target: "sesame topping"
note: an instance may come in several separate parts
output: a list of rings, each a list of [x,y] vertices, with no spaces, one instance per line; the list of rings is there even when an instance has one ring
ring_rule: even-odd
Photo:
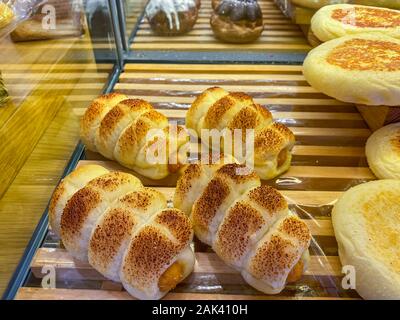
[[[71,238],[70,237],[80,232],[81,228],[90,212],[93,209],[101,202],[101,197],[99,192],[95,191],[89,187],[84,187],[74,194],[71,198],[67,203],[62,214],[61,225],[63,241],[65,237]]]
[[[121,246],[122,242],[130,239],[132,230],[136,226],[138,225],[138,222],[132,213],[128,210],[120,208],[115,208],[108,211],[103,218],[102,222],[95,229],[89,243],[91,253],[92,261],[96,263],[96,267],[105,270],[116,256]]]
[[[285,219],[279,228],[279,231],[293,238],[296,238],[299,243],[302,247],[306,247],[309,242],[311,238],[311,235],[307,226],[303,221],[298,218],[294,216]]]
[[[245,169],[247,165],[243,164],[239,164],[233,163],[232,164],[228,164],[224,165],[219,169],[218,170],[216,174],[223,177],[223,176],[227,177],[231,179],[236,183],[244,183],[248,181],[256,179],[256,180],[260,178],[257,175],[254,171],[252,171],[245,175],[241,175],[237,174],[238,170],[241,169]]]
[[[261,186],[251,190],[248,195],[250,199],[259,205],[264,208],[272,215],[279,211],[287,209],[288,205],[284,197],[275,189],[266,185]]]
[[[193,223],[195,226],[205,230],[208,230],[209,225],[215,216],[218,209],[221,205],[230,192],[229,187],[221,178],[216,177],[210,181],[200,197],[194,204],[192,213]]]
[[[247,107],[242,109],[234,116],[234,117],[230,123],[229,122],[228,128],[232,130],[235,129],[253,129],[257,127],[259,123],[258,119],[258,115],[256,111],[251,108]]]
[[[105,191],[109,191],[109,192],[117,190],[122,184],[127,184],[136,179],[136,178],[129,174],[121,172],[113,172],[106,174],[95,179],[91,181],[86,185],[89,187],[93,187],[101,189]]]
[[[250,267],[253,276],[260,279],[271,278],[278,278],[284,276],[284,273],[292,267],[298,257],[295,246],[290,241],[285,239],[278,235],[272,235],[270,239],[258,248],[256,255],[253,258]]]
[[[145,226],[135,235],[131,242],[123,263],[122,272],[126,281],[133,285],[138,289],[145,289],[153,283],[158,280],[165,268],[170,265],[174,257],[178,254],[180,250],[179,246],[173,242],[157,228],[153,226]]]
[[[366,7],[354,7],[350,9],[337,9],[333,10],[331,17],[336,20],[344,24],[351,25],[362,28],[381,28],[400,27],[400,13],[392,10],[388,10],[376,8]]]
[[[256,232],[261,229],[265,221],[263,218],[261,213],[252,207],[249,203],[237,202],[228,212],[226,217],[220,227],[218,231],[216,242],[218,249],[218,253],[223,256],[225,260],[231,261],[233,263],[244,256],[250,248],[250,239],[254,234]]]
[[[189,219],[182,211],[175,209],[167,209],[158,214],[155,221],[160,224],[168,228],[170,231],[178,241],[180,243],[183,245],[181,248],[182,249],[190,239],[192,236],[192,227],[191,223]]]

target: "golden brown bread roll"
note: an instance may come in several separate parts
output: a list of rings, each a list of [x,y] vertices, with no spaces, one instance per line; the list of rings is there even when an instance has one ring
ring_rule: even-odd
[[[124,94],[112,93],[98,97],[88,108],[81,120],[81,139],[89,150],[101,153],[104,157],[117,161],[126,167],[152,179],[161,179],[176,171],[178,166],[177,151],[188,139],[188,135],[181,135],[183,128],[178,125],[176,134],[172,135],[173,127],[169,126],[168,119],[163,115],[154,109],[152,105],[141,99],[129,99]],[[165,151],[165,159],[157,162],[146,157],[158,146],[162,146]],[[170,161],[171,157],[175,157],[175,161]]]
[[[57,188],[51,201],[51,210],[53,217],[50,221],[53,230],[61,230],[61,238],[65,247],[72,256],[82,261],[89,261],[92,267],[109,279],[122,283],[128,292],[139,299],[159,299],[190,274],[194,266],[194,255],[190,247],[193,235],[192,225],[186,214],[177,209],[168,209],[166,199],[160,192],[143,186],[139,180],[130,174],[119,172],[111,172],[101,167],[92,165],[81,167],[67,176]]]
[[[221,131],[226,128],[232,130],[237,129],[245,130],[248,129],[254,129],[255,136],[254,143],[254,162],[255,170],[262,179],[271,179],[283,173],[290,167],[291,159],[291,151],[294,145],[295,139],[294,134],[284,125],[274,122],[271,113],[265,108],[255,103],[251,97],[243,93],[230,93],[221,88],[216,87],[208,89],[198,96],[189,109],[186,116],[186,126],[196,132],[200,138],[202,129],[217,129]],[[202,141],[203,143],[208,144],[208,141]],[[223,149],[223,142],[220,147]],[[223,151],[228,153],[228,149]]]
[[[287,282],[297,281],[307,267],[308,255],[308,249],[311,238],[310,231],[305,223],[289,211],[287,202],[279,192],[268,186],[261,186],[260,178],[251,170],[247,175],[237,175],[238,170],[246,167],[238,164],[214,165],[202,165],[194,164],[188,166],[178,181],[174,199],[174,206],[190,214],[196,236],[205,243],[211,246],[220,258],[229,265],[240,271],[245,280],[251,285],[264,293],[275,294],[283,290]]]

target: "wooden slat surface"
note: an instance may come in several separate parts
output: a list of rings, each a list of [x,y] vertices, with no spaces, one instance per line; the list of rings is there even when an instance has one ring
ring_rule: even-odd
[[[19,300],[122,300],[133,300],[132,296],[125,292],[101,290],[90,290],[78,289],[74,290],[62,289],[52,289],[30,288],[21,288],[18,293],[16,299]],[[254,295],[253,296],[236,294],[237,295],[217,294],[175,293],[169,293],[163,300],[284,300],[285,297],[276,296]],[[307,296],[303,297],[301,296],[290,298],[290,299],[301,300],[336,300],[339,298],[323,297],[318,298]],[[345,299],[350,300],[351,298]]]
[[[132,50],[162,50],[185,51],[239,51],[262,52],[269,51],[302,52],[306,52],[311,49],[299,28],[288,19],[281,12],[275,5],[272,0],[259,0],[263,13],[265,29],[261,37],[255,42],[250,44],[242,45],[224,43],[216,39],[213,34],[209,22],[212,12],[210,0],[202,0],[202,6],[200,10],[198,19],[192,31],[182,36],[168,37],[157,36],[152,31],[146,17],[142,21],[138,31],[131,45]]]
[[[351,186],[374,179],[365,161],[364,148],[365,141],[371,133],[353,105],[339,102],[311,89],[304,80],[299,66],[279,66],[211,65],[168,65],[128,64],[116,87],[116,91],[124,92],[131,97],[142,97],[153,103],[157,109],[171,119],[183,123],[185,111],[198,93],[205,88],[216,84],[229,89],[248,92],[256,101],[269,107],[277,120],[290,126],[296,136],[297,141],[293,151],[293,163],[288,172],[273,180],[263,182],[278,188],[288,200],[291,210],[299,214],[309,226],[314,238],[310,249],[311,261],[309,269],[299,282],[288,286],[278,297],[262,295],[245,283],[238,273],[221,262],[211,249],[196,241],[194,245],[196,251],[197,261],[194,273],[168,295],[166,299],[307,299],[359,298],[355,291],[342,289],[340,284],[342,275],[337,246],[330,217],[332,207],[341,194]],[[105,279],[87,264],[74,261],[65,250],[58,247],[58,240],[50,234],[46,246],[37,252],[31,269],[40,282],[42,267],[47,264],[56,266],[58,278],[57,289],[49,290],[34,288],[21,288],[17,299],[125,299],[130,298],[120,284],[115,284]],[[154,187],[164,193],[168,199],[172,199],[177,176],[158,181],[151,180],[138,175],[145,185]],[[92,152],[86,152],[86,159],[77,164],[97,163],[113,170],[129,170]],[[69,98],[74,104],[73,113],[80,118],[91,99],[90,95],[78,94]],[[26,182],[36,178],[25,175]],[[81,290],[89,285],[94,290]]]
[[[71,281],[72,280],[101,280],[105,281],[106,279],[88,264],[74,260],[66,250],[62,249],[41,248],[38,251],[32,263],[31,270],[37,278],[41,278],[45,275],[42,273],[43,267],[51,265],[56,268],[56,272],[57,280]],[[215,253],[196,252],[196,264],[193,272],[201,274],[205,273],[216,274],[232,274],[239,275],[238,271],[228,266],[220,260]],[[307,271],[305,272],[305,276],[325,276],[329,275],[340,276],[342,273],[340,262],[337,257],[312,256],[310,259],[310,265]],[[330,263],[331,269],[325,268],[325,260]]]

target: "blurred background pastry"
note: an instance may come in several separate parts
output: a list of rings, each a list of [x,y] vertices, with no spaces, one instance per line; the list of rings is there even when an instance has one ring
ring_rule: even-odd
[[[219,4],[222,0],[212,0],[211,5],[212,3],[212,8],[215,10]]]
[[[222,41],[234,43],[248,43],[257,40],[261,35],[264,29],[262,12],[257,0],[222,0],[215,9],[211,17],[211,21],[210,21],[212,29],[216,37]]]
[[[366,145],[366,154],[369,166],[376,176],[381,179],[400,179],[400,122],[391,124],[379,129],[370,136]]]
[[[160,35],[170,36],[183,34],[188,32],[192,29],[196,22],[198,17],[198,7],[201,2],[194,0],[150,0],[146,8],[146,16],[153,31]]]
[[[347,35],[353,35],[361,33],[380,33],[400,39],[400,11],[390,9],[356,5],[344,4],[326,6],[317,11],[311,21],[311,29],[313,33],[319,40],[323,42]]]
[[[48,0],[43,4],[34,9],[31,17],[18,24],[11,34],[11,39],[15,42],[29,41],[55,39],[67,37],[79,37],[83,35],[85,31],[82,11],[81,7],[68,0]],[[53,20],[45,18],[51,13],[43,11],[45,5],[50,5],[54,7],[55,16]],[[54,22],[54,27],[49,24]],[[43,25],[49,25],[45,29]]]
[[[309,52],[303,66],[303,74],[312,87],[325,94],[344,102],[355,103],[357,107],[372,130],[376,130],[386,124],[399,121],[400,117],[400,40],[383,34],[364,34],[346,36],[328,41]]]
[[[342,265],[353,267],[355,272],[348,274],[355,285],[355,289],[363,299],[400,299],[400,180],[387,179],[365,183],[352,188],[343,194],[334,207],[332,213],[332,219],[335,235],[338,243],[339,255]]]

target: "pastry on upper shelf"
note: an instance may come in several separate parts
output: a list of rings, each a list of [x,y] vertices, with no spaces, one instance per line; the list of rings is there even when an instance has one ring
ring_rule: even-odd
[[[198,96],[189,109],[186,116],[186,124],[187,128],[194,130],[200,138],[203,129],[216,129],[223,133],[224,129],[237,130],[241,131],[243,137],[245,137],[246,129],[254,129],[254,164],[255,170],[260,177],[265,180],[271,179],[281,174],[289,169],[292,157],[291,152],[295,142],[295,137],[291,130],[281,123],[274,122],[271,114],[267,109],[256,103],[251,97],[244,93],[236,92],[231,93],[218,87],[208,89]],[[224,143],[222,143],[221,148],[224,153],[230,154],[230,150],[225,150]],[[202,143],[209,145],[209,141],[202,140]],[[244,141],[243,146],[245,149],[248,142]],[[246,150],[239,150],[238,152],[246,153]],[[238,161],[237,154],[232,154]]]
[[[400,122],[394,123],[381,128],[372,134],[369,138],[366,145],[366,154],[369,166],[376,176],[381,179],[400,179]]]
[[[13,32],[11,34],[11,39],[16,42],[57,39],[65,37],[79,37],[85,33],[84,18],[80,8],[73,5],[72,1],[66,0],[48,0],[37,8],[29,19],[20,22]],[[46,6],[53,6],[56,13],[56,20],[48,19]],[[44,27],[44,24],[52,23],[53,21],[57,26],[54,28],[50,26]]]
[[[200,1],[192,0],[150,0],[146,8],[146,15],[149,23],[153,31],[159,35],[170,36],[183,34],[188,32],[192,29],[196,22],[198,17],[198,6],[200,5]]]
[[[0,2],[0,29],[6,27],[13,19],[15,15],[14,14],[13,10],[6,4],[2,2]]]
[[[311,28],[314,35],[320,40],[324,42],[347,35],[353,35],[361,33],[380,33],[400,39],[400,11],[390,9],[348,4],[340,4],[336,5],[325,6],[316,12],[311,21]]]
[[[372,34],[361,34],[341,37],[327,42],[310,51],[303,64],[303,73],[310,85],[320,92],[344,102],[355,103],[370,127],[375,130],[383,125],[398,121],[400,109],[400,40],[380,33]]]
[[[400,190],[400,180],[388,179],[384,180],[374,181],[361,184],[346,191],[336,203],[332,211],[332,222],[336,239],[338,243],[338,251],[340,259],[342,265],[351,267],[348,279],[352,279],[355,289],[362,298],[367,299],[400,300],[400,294]]]
[[[129,293],[139,299],[160,299],[191,273],[194,267],[195,257],[190,246],[193,236],[191,221],[184,212],[173,208],[169,208],[165,196],[157,190],[144,187],[139,179],[127,173],[110,171],[98,165],[85,165],[79,167],[64,179],[56,189],[51,200],[49,210],[50,224],[54,232],[59,235],[67,251],[75,258],[88,263],[104,277],[116,282],[121,282]]]
[[[222,0],[216,8],[211,17],[210,23],[215,36],[222,41],[233,43],[249,43],[257,40],[261,35],[264,29],[262,12],[257,0]]]
[[[195,233],[198,239],[212,247],[218,256],[227,264],[240,272],[247,283],[266,294],[276,294],[282,291],[287,283],[294,282],[300,279],[307,267],[309,258],[308,248],[311,240],[311,235],[309,229],[305,223],[289,210],[287,202],[283,196],[276,190],[266,185],[262,185],[259,177],[252,171],[244,175],[237,175],[237,170],[245,168],[239,164],[211,165],[192,164],[188,166],[178,181],[174,199],[174,206],[190,215]]]

